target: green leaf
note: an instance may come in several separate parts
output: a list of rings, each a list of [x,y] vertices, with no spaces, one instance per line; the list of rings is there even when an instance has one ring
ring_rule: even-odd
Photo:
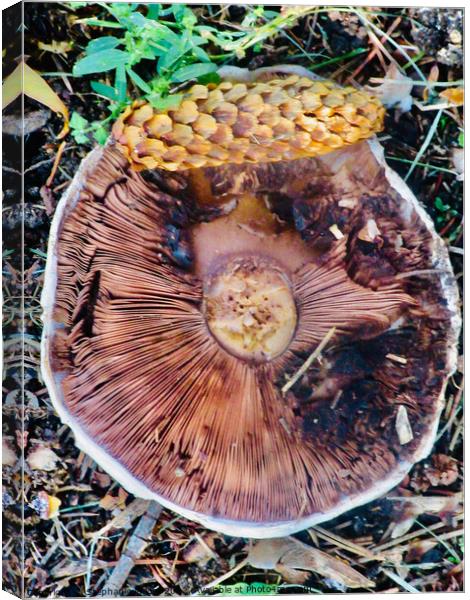
[[[100,126],[94,131],[93,135],[94,139],[101,145],[105,144],[108,138],[108,132],[104,126]]]
[[[158,61],[157,70],[158,73],[168,69],[175,63],[185,54],[186,50],[179,40],[179,44],[172,46],[169,50],[162,55]]]
[[[132,80],[136,85],[138,87],[144,92],[147,93],[151,93],[151,88],[148,83],[145,82],[131,67],[127,66],[126,69],[127,73]]]
[[[115,87],[117,92],[118,102],[124,102],[127,96],[127,88],[126,71],[125,66],[126,65],[122,64],[117,66],[116,70],[115,83]]]
[[[201,48],[197,46],[194,46],[192,51],[195,57],[196,58],[202,62],[208,62],[208,64],[211,60],[208,54]]]
[[[165,97],[161,97],[159,93],[154,93],[147,96],[147,98],[150,103],[155,109],[164,111],[165,110],[174,109],[178,107],[181,102],[183,98],[183,94],[173,94]]]
[[[132,26],[137,27],[145,27],[147,19],[141,14],[142,13],[136,12],[128,16],[125,20],[125,21],[130,23]]]
[[[191,29],[193,25],[197,24],[197,19],[193,13],[186,5],[182,4],[172,4],[172,11],[176,22],[181,24],[185,29]]]
[[[69,124],[72,129],[77,130],[81,130],[85,129],[89,127],[89,122],[77,112],[73,112],[71,116],[70,122]]]
[[[161,10],[161,5],[159,4],[151,4],[146,8],[148,8],[147,13],[147,18],[153,20],[158,20]]]
[[[119,2],[115,2],[110,4],[112,15],[118,17],[127,17],[131,15],[134,10],[138,7],[138,3],[133,3],[131,4]]]
[[[96,82],[91,82],[91,87],[96,93],[109,99],[113,101],[118,101],[118,95],[114,87],[108,85],[101,82]]]
[[[75,64],[73,68],[73,76],[81,76],[94,73],[109,71],[127,63],[129,59],[129,53],[116,49],[108,49],[84,57]]]
[[[221,79],[217,72],[213,72],[206,75],[201,76],[198,78],[198,82],[204,85],[207,85],[211,83],[218,84],[221,82]]]
[[[183,82],[191,79],[195,79],[204,75],[215,72],[217,69],[217,65],[210,63],[197,63],[180,68],[174,72],[171,78],[171,82]]]
[[[89,55],[106,50],[113,49],[123,42],[117,38],[113,36],[106,36],[91,40],[85,49],[86,54]]]
[[[464,146],[464,132],[460,132],[459,136],[458,137],[458,142],[459,146],[463,148]]]
[[[73,130],[71,132],[72,136],[77,144],[86,144],[90,141],[87,134],[81,131],[77,131]]]
[[[36,255],[44,259],[47,259],[47,253],[38,249],[30,249],[30,252],[34,255]],[[5,251],[8,252],[8,255],[14,252],[13,251],[14,250],[9,251]]]
[[[441,212],[445,212],[449,210],[450,209],[450,205],[446,204],[444,204],[442,200],[439,196],[437,197],[436,198],[434,204],[438,211],[439,210]]]
[[[71,131],[71,134],[77,144],[85,144],[89,142],[89,138],[86,132],[89,126],[89,122],[77,112],[73,112],[69,123]]]

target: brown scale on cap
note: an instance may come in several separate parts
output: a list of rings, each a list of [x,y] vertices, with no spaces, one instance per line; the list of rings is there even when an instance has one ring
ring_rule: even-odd
[[[146,104],[126,112],[114,128],[115,140],[88,164],[79,189],[63,201],[47,279],[53,286],[53,300],[44,331],[47,353],[46,377],[73,427],[78,424],[111,460],[110,472],[124,473],[121,482],[132,489],[135,480],[158,500],[224,531],[260,536],[259,525],[286,524],[274,533],[295,531],[306,518],[318,522],[337,512],[345,499],[373,498],[405,463],[412,464],[429,440],[439,414],[441,389],[450,371],[448,352],[453,343],[454,316],[441,280],[412,276],[436,267],[435,240],[416,208],[393,187],[365,141],[318,158],[306,157],[319,148],[300,134],[314,131],[303,119],[319,119],[323,145],[333,122],[340,137],[338,114],[358,123],[361,138],[380,126],[381,108],[365,94],[297,78],[248,85],[223,82],[218,87],[192,86],[178,110],[158,115]],[[287,147],[275,157],[272,145],[258,145],[236,133],[244,122],[264,136],[262,128],[285,127]],[[398,406],[405,406],[414,438],[402,445],[396,429]],[[331,339],[320,356],[294,385],[285,386],[328,335]],[[301,145],[304,158],[291,160],[293,143]],[[211,148],[216,148],[231,158],[208,158]],[[261,152],[258,163],[246,157],[257,148]],[[157,166],[182,173],[138,169]],[[151,143],[153,150],[145,155],[139,150]]]
[[[292,75],[287,78],[245,83],[225,81],[217,85],[194,85],[184,93],[184,99],[178,107],[165,113],[157,112],[149,104],[139,101],[125,111],[113,127],[113,135],[119,147],[137,169],[162,168],[173,171],[221,165],[227,163],[254,163],[278,161],[320,155],[367,138],[383,128],[384,110],[377,98],[350,86],[342,88],[329,81],[313,81],[306,77]]]

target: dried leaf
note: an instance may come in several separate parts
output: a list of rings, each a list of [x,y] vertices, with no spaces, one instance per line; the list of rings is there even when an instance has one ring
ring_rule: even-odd
[[[87,558],[76,560],[72,560],[64,564],[60,563],[51,570],[52,577],[56,579],[70,577],[78,577],[85,574],[90,570],[93,572],[99,569],[105,569],[110,567],[111,565],[107,562],[93,557],[91,561]]]
[[[394,510],[394,527],[391,533],[391,538],[394,539],[400,537],[409,531],[418,517],[424,513],[437,514],[446,522],[451,523],[454,516],[458,511],[462,500],[462,494],[455,494],[452,496],[401,496],[397,497],[389,496],[389,500],[401,502],[401,504],[396,506]]]
[[[250,550],[248,557],[249,564],[255,568],[270,569],[275,569],[282,573],[286,573],[290,577],[295,577],[294,570],[317,572],[323,577],[334,581],[349,588],[366,588],[376,586],[373,582],[362,575],[343,561],[317,549],[302,543],[293,538],[262,540],[256,543]],[[303,580],[308,577],[305,573]]]
[[[438,96],[446,100],[451,104],[457,106],[462,106],[464,103],[464,87],[458,87],[454,88],[449,88],[441,92]]]
[[[62,115],[65,122],[62,130],[57,137],[60,139],[65,136],[69,129],[69,116],[68,109],[59,97],[39,73],[30,68],[26,63],[20,63],[8,77],[4,80],[2,88],[2,107],[3,109],[16,99],[22,92],[27,96],[46,106],[55,112]]]
[[[12,72],[11,74],[7,76],[3,82],[2,89],[2,110],[17,98],[21,94],[22,88],[22,66],[20,63]]]
[[[31,450],[27,458],[27,462],[30,468],[34,470],[51,471],[55,470],[57,462],[59,461],[59,458],[55,452],[51,449],[47,447],[43,446],[37,446]]]
[[[380,99],[384,105],[389,108],[396,106],[403,112],[409,111],[412,106],[412,101],[411,92],[414,84],[413,80],[401,73],[395,63],[391,63],[387,71],[384,79],[372,78],[370,82],[382,82],[380,86],[374,87],[368,86],[368,90]]]
[[[390,535],[391,539],[396,539],[403,536],[410,530],[414,523],[418,515],[412,514],[414,515],[398,520],[398,522],[394,522],[394,525]]]

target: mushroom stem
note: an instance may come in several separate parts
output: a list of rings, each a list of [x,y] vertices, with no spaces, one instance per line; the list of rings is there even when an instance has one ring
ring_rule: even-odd
[[[282,388],[282,393],[284,396],[287,392],[299,379],[310,367],[314,361],[315,361],[326,346],[335,333],[336,331],[336,327],[332,327],[326,334],[321,342],[303,364],[295,374],[290,378]]]

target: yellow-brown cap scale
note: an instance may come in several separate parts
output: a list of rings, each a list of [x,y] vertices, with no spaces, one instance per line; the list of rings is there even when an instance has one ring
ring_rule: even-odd
[[[383,128],[384,109],[377,98],[350,86],[342,88],[330,81],[313,81],[309,78],[293,75],[283,79],[272,79],[268,81],[245,83],[224,81],[217,85],[194,85],[188,89],[178,107],[164,112],[156,110],[148,103],[138,101],[126,109],[113,127],[113,137],[136,170],[159,168],[175,171],[232,163],[259,163],[317,156],[370,137]]]

